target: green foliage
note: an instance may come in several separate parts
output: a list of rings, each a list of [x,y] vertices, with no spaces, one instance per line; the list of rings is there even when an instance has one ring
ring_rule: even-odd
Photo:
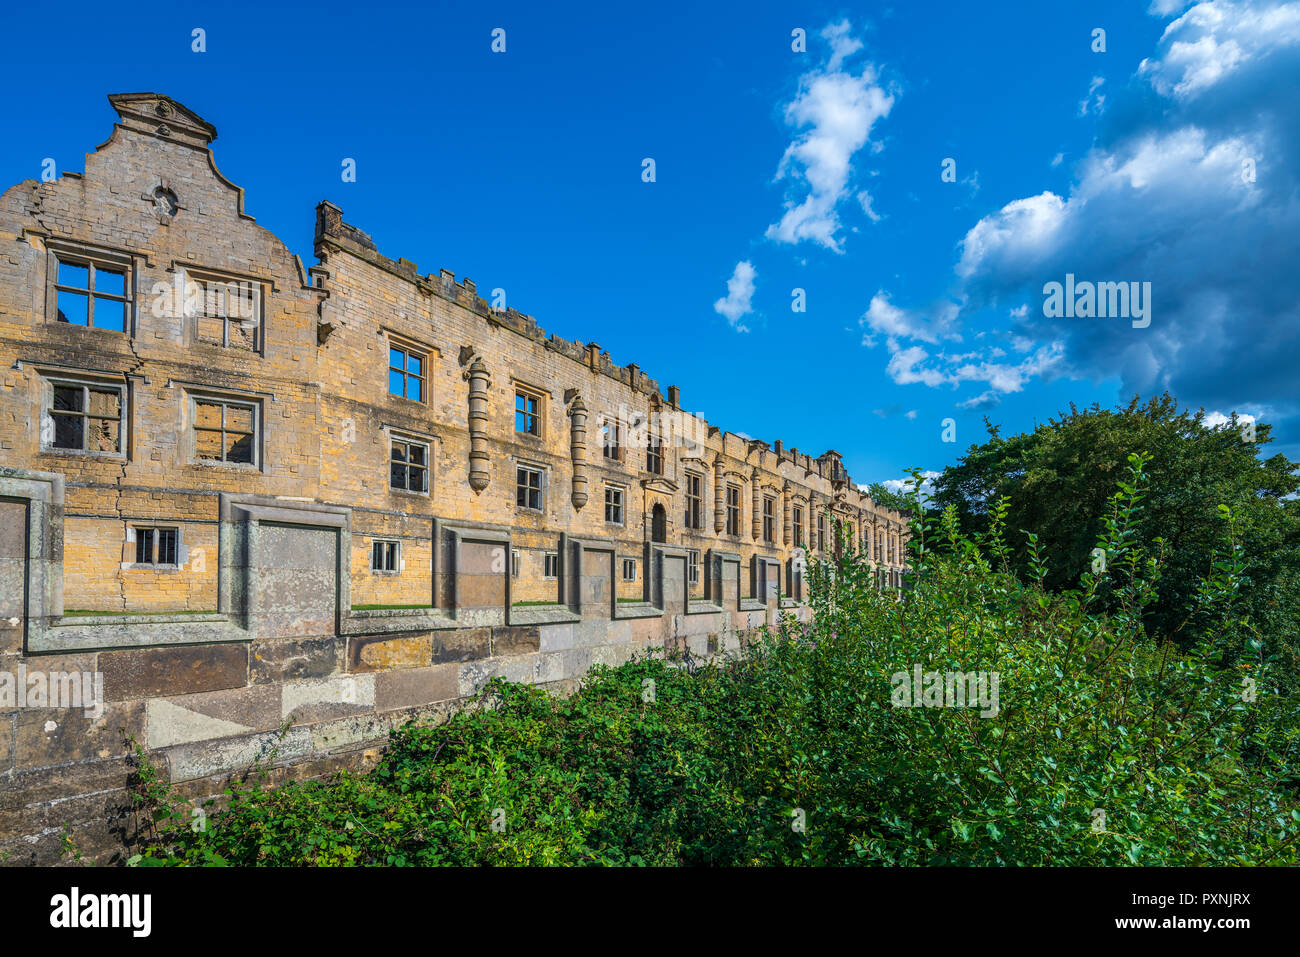
[[[877,589],[871,564],[851,546],[836,563],[813,562],[814,624],[786,620],[733,661],[690,669],[658,656],[593,670],[571,698],[494,679],[474,706],[439,724],[411,723],[394,732],[381,762],[370,772],[267,789],[260,783],[238,787],[204,830],[180,825],[186,815],[160,814],[160,832],[135,863],[271,865],[669,865],[1296,864],[1300,814],[1294,795],[1298,708],[1241,604],[1243,555],[1235,510],[1217,511],[1220,535],[1212,566],[1189,599],[1202,637],[1190,648],[1152,641],[1145,632],[1146,611],[1157,598],[1166,560],[1160,547],[1149,548],[1142,527],[1148,504],[1144,457],[1133,456],[1104,507],[1097,544],[1109,556],[1104,568],[1088,568],[1073,586],[1050,591],[1042,583],[1057,559],[1031,534],[1028,576],[1012,572],[1003,501],[992,505],[987,529],[975,539],[961,532],[954,507],[913,527],[911,588],[901,594]],[[969,708],[893,706],[891,675],[923,671],[997,672],[1000,679],[996,715]],[[170,808],[167,789],[145,774],[142,806]]]
[[[1148,547],[1163,539],[1165,559],[1155,599],[1144,610],[1148,631],[1158,639],[1173,638],[1188,645],[1200,637],[1207,622],[1187,613],[1201,578],[1210,573],[1221,535],[1220,504],[1232,509],[1245,560],[1239,576],[1240,604],[1251,614],[1272,650],[1287,658],[1290,671],[1300,677],[1300,504],[1294,497],[1300,486],[1295,464],[1280,454],[1265,458],[1261,451],[1271,440],[1271,426],[1258,424],[1251,442],[1236,419],[1215,429],[1205,426],[1203,413],[1191,414],[1167,394],[1142,404],[1135,397],[1125,409],[1075,408],[1028,433],[1004,438],[991,426],[989,442],[971,447],[962,460],[935,480],[934,509],[954,507],[963,532],[973,535],[989,530],[992,505],[1005,497],[1007,527],[1033,533],[1046,559],[1044,583],[1052,591],[1069,587],[1088,563],[1105,518],[1107,501],[1132,452],[1147,454],[1141,534]],[[1022,574],[1029,573],[1028,540],[1018,536],[1009,544],[1011,565]],[[1100,598],[1109,607],[1112,600],[1104,587]]]
[[[891,508],[906,514],[914,508],[914,503],[906,493],[893,491],[880,482],[870,483],[866,490],[872,501],[887,508]]]

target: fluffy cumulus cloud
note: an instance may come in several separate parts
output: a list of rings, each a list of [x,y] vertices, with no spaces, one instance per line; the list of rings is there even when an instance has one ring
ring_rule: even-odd
[[[940,386],[960,381],[984,382],[986,393],[966,402],[972,409],[1022,385],[1027,377],[1065,372],[1097,381],[1118,376],[1126,392],[1168,389],[1188,403],[1225,408],[1271,400],[1296,409],[1300,382],[1292,367],[1300,344],[1300,274],[1295,261],[1300,235],[1300,59],[1300,0],[1208,0],[1193,5],[1155,0],[1151,12],[1171,18],[1152,55],[1137,65],[1125,89],[1112,92],[1093,147],[1076,166],[1074,180],[1063,196],[1050,191],[1013,200],[973,225],[960,244],[956,271],[961,309],[951,329],[980,309],[1013,310],[1006,343],[1027,356],[1020,364],[942,362],[925,347],[936,340],[908,330],[898,316],[910,314],[878,292],[863,324],[888,336],[894,380]],[[1151,282],[1150,325],[1141,329],[1122,319],[1048,318],[1043,310],[1045,283],[1064,282],[1067,272],[1084,282]]]
[[[787,125],[801,131],[787,148],[778,166],[777,180],[790,180],[792,198],[787,200],[784,215],[765,232],[769,239],[788,244],[810,241],[837,252],[842,251],[839,235],[841,225],[838,213],[839,203],[851,195],[852,158],[868,143],[873,126],[890,112],[895,97],[880,84],[876,66],[870,63],[851,69],[846,62],[862,49],[862,43],[851,35],[849,22],[843,21],[826,27],[821,34],[832,50],[826,63],[801,77],[795,98],[786,107],[784,117]],[[872,222],[879,220],[867,193],[859,193],[858,201]]]
[[[736,266],[731,277],[727,282],[727,295],[714,302],[714,310],[726,318],[730,325],[738,332],[749,332],[748,327],[740,323],[741,318],[753,312],[752,302],[755,286],[756,271],[750,261],[740,261]]]

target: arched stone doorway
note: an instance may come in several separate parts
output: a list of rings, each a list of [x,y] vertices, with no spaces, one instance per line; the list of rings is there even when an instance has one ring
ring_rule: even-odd
[[[661,504],[657,504],[653,505],[651,527],[651,537],[653,542],[658,543],[666,543],[667,539],[667,516],[665,507]]]

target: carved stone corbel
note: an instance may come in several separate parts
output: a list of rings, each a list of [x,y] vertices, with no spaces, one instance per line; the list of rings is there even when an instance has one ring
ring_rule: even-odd
[[[587,451],[586,446],[586,426],[588,411],[580,395],[575,394],[568,410],[571,421],[571,456],[573,473],[571,499],[575,510],[581,510],[588,501]]]
[[[714,526],[715,534],[721,534],[725,526],[725,513],[723,463],[721,455],[716,455],[713,464],[714,496],[715,503]]]
[[[469,382],[468,405],[468,418],[471,447],[469,458],[470,462],[469,483],[477,495],[486,489],[490,481],[488,469],[487,435],[488,415],[488,390],[490,386],[490,375],[480,356],[475,355],[468,369],[462,376]]]
[[[783,519],[782,532],[782,545],[787,547],[791,545],[792,539],[791,500],[791,488],[788,483],[784,483],[781,490]]]

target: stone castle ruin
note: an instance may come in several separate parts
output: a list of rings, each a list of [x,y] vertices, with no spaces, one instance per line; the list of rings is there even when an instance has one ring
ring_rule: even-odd
[[[836,451],[817,456],[733,434],[683,410],[678,387],[663,389],[634,364],[618,367],[599,346],[548,335],[530,315],[492,309],[470,281],[387,257],[329,201],[316,208],[315,265],[308,268],[244,210],[243,191],[220,174],[211,149],[215,127],[164,94],[110,95],[118,120],[107,142],[86,157],[85,173],[16,184],[0,197],[0,859],[13,864],[58,862],[66,829],[85,854],[107,860],[126,837],[127,730],[189,797],[206,797],[275,746],[278,780],[365,765],[393,727],[417,715],[454,708],[494,676],[571,689],[593,663],[616,664],[656,646],[707,656],[737,649],[746,634],[784,613],[807,619],[805,559],[852,544],[867,551],[884,588],[901,586],[907,517],[873,503],[850,479]],[[16,682],[38,673],[47,686],[98,688],[96,707],[18,696]]]

